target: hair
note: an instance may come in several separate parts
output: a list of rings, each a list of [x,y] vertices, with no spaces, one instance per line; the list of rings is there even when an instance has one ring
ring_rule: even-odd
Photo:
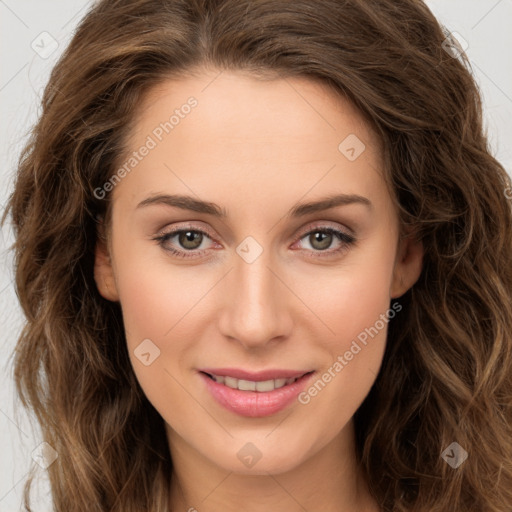
[[[93,192],[112,176],[120,162],[142,98],[157,84],[207,69],[244,71],[258,79],[305,77],[319,81],[354,104],[379,136],[384,154],[383,173],[399,215],[401,237],[410,228],[425,249],[422,272],[416,284],[399,299],[404,310],[390,322],[381,373],[354,417],[358,461],[366,472],[371,492],[385,512],[512,511],[512,208],[506,194],[511,181],[501,164],[492,156],[483,126],[481,98],[466,55],[445,51],[455,45],[449,34],[421,0],[160,0],[102,0],[91,7],[53,71],[42,99],[42,112],[20,156],[15,186],[3,218],[11,214],[16,237],[14,247],[16,288],[26,320],[15,349],[14,376],[21,403],[35,412],[45,440],[58,452],[58,459],[48,467],[53,504],[58,512],[101,511],[168,511],[172,464],[162,418],[145,397],[130,365],[119,304],[101,298],[92,274],[100,218],[108,219],[112,201],[98,199]],[[441,458],[442,451],[456,440],[470,455],[456,470]],[[25,484],[24,505],[29,512],[32,474]]]

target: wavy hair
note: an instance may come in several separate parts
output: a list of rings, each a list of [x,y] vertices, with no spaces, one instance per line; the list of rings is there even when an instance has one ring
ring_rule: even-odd
[[[98,234],[98,217],[110,213],[109,196],[100,201],[93,192],[113,175],[136,119],[137,106],[146,92],[160,82],[204,69],[243,70],[255,77],[274,78],[301,76],[319,80],[353,103],[373,127],[383,143],[385,167],[383,171],[399,215],[401,231],[413,227],[425,250],[422,273],[416,284],[399,299],[404,311],[390,322],[384,360],[376,382],[354,417],[358,458],[366,470],[371,491],[385,512],[502,512],[512,510],[512,210],[506,191],[511,189],[508,174],[492,155],[483,125],[481,98],[466,55],[457,56],[453,41],[422,0],[101,0],[90,8],[53,71],[42,99],[42,112],[19,159],[15,188],[3,217],[12,216],[16,239],[14,244],[16,288],[26,321],[14,354],[15,384],[23,405],[34,411],[45,439],[58,453],[58,459],[48,468],[53,504],[58,512],[100,512],[168,511],[172,464],[162,419],[145,397],[132,370],[126,348],[120,305],[101,298],[93,280],[94,249]],[[467,460],[455,470],[441,458],[441,452],[455,440],[469,453]],[[32,476],[25,483],[24,506],[29,511]]]

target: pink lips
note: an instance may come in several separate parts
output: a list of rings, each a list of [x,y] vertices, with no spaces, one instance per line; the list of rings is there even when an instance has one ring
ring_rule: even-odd
[[[230,411],[246,417],[262,417],[274,414],[282,410],[292,403],[303,389],[314,373],[310,371],[270,370],[253,373],[238,369],[206,369],[199,370],[199,375],[203,380],[208,390],[216,401]],[[208,375],[225,376],[257,382],[275,379],[289,378],[298,378],[295,382],[270,391],[245,391],[231,388],[214,380]]]

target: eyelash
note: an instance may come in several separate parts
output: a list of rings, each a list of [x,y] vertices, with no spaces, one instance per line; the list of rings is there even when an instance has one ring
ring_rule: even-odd
[[[211,239],[211,235],[207,232],[203,230],[190,227],[185,227],[164,233],[153,238],[162,248],[178,258],[194,258],[201,257],[206,250],[197,250],[183,251],[168,247],[164,247],[164,243],[175,236],[187,232],[200,233]],[[335,255],[345,250],[356,242],[356,238],[349,234],[331,227],[325,226],[316,226],[301,236],[300,240],[314,233],[326,233],[334,235],[342,244],[338,249],[333,250],[313,251],[313,253],[318,253],[313,256],[323,258]]]

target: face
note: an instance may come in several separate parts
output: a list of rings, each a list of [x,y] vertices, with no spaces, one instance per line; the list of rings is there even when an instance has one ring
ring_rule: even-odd
[[[390,299],[401,296],[418,278],[421,267],[421,247],[406,238],[399,243],[397,214],[382,175],[382,151],[378,139],[353,106],[322,85],[302,77],[263,81],[241,73],[225,71],[165,82],[146,95],[129,141],[129,152],[119,167],[125,166],[111,192],[113,203],[110,245],[97,245],[95,276],[100,293],[107,299],[121,302],[131,363],[144,393],[165,420],[172,452],[192,452],[227,470],[238,472],[280,472],[292,469],[333,443],[344,442],[354,414],[373,385],[382,362],[389,318],[400,315],[399,308],[390,309]],[[253,470],[251,461],[259,459]]]

